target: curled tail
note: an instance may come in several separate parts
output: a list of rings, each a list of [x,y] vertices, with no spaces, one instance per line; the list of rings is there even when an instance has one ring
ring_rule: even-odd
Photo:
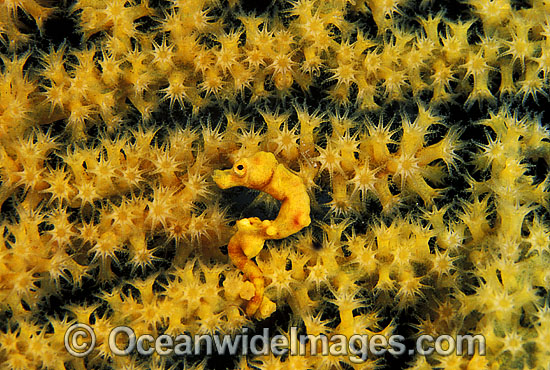
[[[254,261],[253,261],[246,256],[243,250],[242,241],[246,239],[244,234],[242,231],[238,231],[230,240],[228,244],[228,255],[237,268],[241,270],[246,278],[255,286],[255,295],[249,300],[246,308],[246,312],[249,317],[253,316],[256,313],[260,306],[263,298],[264,288],[264,280],[262,272]]]

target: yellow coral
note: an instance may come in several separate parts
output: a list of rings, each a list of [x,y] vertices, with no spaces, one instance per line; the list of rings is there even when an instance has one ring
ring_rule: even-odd
[[[470,0],[460,3],[419,0],[292,0],[273,3],[264,11],[254,2],[200,0],[146,1],[115,0],[58,2],[51,8],[42,0],[8,0],[0,3],[0,209],[0,318],[0,369],[47,368],[176,368],[184,360],[171,356],[115,356],[109,351],[107,334],[113,326],[128,325],[138,334],[240,334],[272,324],[288,335],[295,325],[307,335],[408,334],[407,344],[420,334],[484,334],[487,354],[410,356],[411,362],[374,355],[359,365],[343,355],[313,356],[245,355],[238,359],[238,368],[358,369],[400,366],[421,369],[546,368],[548,363],[550,260],[548,214],[548,167],[550,163],[550,135],[545,117],[550,65],[548,1]],[[96,329],[98,345],[85,360],[70,356],[63,346],[63,335],[75,319]],[[243,186],[263,192],[244,210],[240,192],[214,189]],[[244,218],[239,212],[272,212],[280,201],[282,206],[274,219]],[[217,365],[215,356],[189,367],[201,369]],[[69,34],[55,34],[55,25],[73,23]]]

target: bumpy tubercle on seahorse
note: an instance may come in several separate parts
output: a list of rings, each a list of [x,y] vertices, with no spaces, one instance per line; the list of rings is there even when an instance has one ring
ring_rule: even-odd
[[[228,244],[228,254],[235,266],[240,269],[248,280],[252,282],[255,288],[254,296],[248,301],[246,312],[248,316],[268,317],[274,310],[276,305],[264,296],[264,280],[262,272],[252,258],[259,254],[263,247],[265,240],[285,238],[299,231],[310,224],[310,199],[305,185],[302,179],[279,162],[271,152],[258,152],[252,156],[235,162],[231,169],[214,171],[213,179],[220,188],[225,189],[237,186],[241,186],[262,191],[281,201],[281,207],[275,220],[261,220],[257,217],[245,218],[237,221],[237,231],[231,238]]]

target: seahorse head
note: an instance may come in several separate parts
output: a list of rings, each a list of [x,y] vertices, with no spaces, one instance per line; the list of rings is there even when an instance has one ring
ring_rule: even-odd
[[[278,163],[273,153],[260,151],[248,158],[241,159],[235,162],[232,168],[227,170],[216,170],[213,174],[213,179],[220,188],[225,189],[236,186],[243,186],[254,189],[261,189],[270,182],[276,167]]]

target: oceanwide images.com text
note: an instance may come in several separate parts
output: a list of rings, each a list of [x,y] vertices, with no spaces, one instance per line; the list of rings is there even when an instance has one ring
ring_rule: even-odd
[[[406,348],[404,336],[398,335],[385,336],[378,334],[373,335],[357,334],[349,337],[337,334],[329,335],[312,335],[298,334],[298,327],[291,327],[287,335],[278,334],[270,337],[269,328],[264,328],[262,334],[250,335],[245,327],[241,333],[233,335],[195,335],[181,334],[173,336],[165,334],[154,336],[150,334],[136,335],[132,328],[125,326],[118,326],[111,330],[108,337],[109,348],[113,355],[122,356],[137,354],[148,356],[153,354],[164,355],[189,356],[198,355],[208,356],[213,355],[267,355],[271,353],[278,356],[287,354],[291,356],[347,356],[352,363],[364,363],[369,355],[380,356],[388,353],[394,356],[418,353],[422,355],[428,355],[435,352],[440,355],[472,355],[476,354],[485,355],[485,338],[481,335],[442,335],[435,337],[428,335],[422,335],[417,338],[413,348]],[[65,334],[65,347],[70,354],[77,357],[84,357],[92,352],[97,342],[96,335],[91,327],[85,324],[73,324]]]

